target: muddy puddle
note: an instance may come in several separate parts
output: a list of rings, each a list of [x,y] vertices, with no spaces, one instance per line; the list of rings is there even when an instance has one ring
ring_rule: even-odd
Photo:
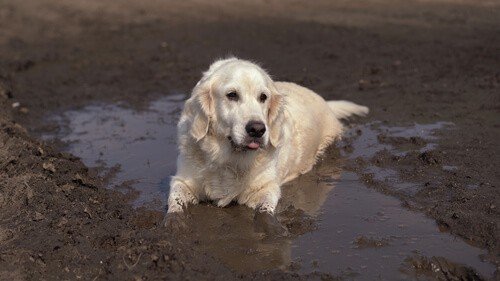
[[[176,164],[176,124],[185,95],[173,95],[158,100],[150,104],[148,110],[142,111],[136,111],[119,105],[103,104],[95,104],[87,106],[79,110],[68,111],[49,116],[48,122],[57,124],[60,129],[56,132],[42,134],[42,140],[56,140],[63,143],[62,149],[80,157],[85,164],[90,167],[100,167],[101,175],[110,175],[109,187],[121,189],[127,193],[131,188],[140,191],[133,203],[137,206],[147,204],[159,208],[167,203],[165,194],[168,194],[170,175],[175,174]]]
[[[338,148],[333,148],[313,170],[285,186],[279,208],[279,218],[290,230],[293,235],[286,239],[269,239],[254,231],[251,210],[241,206],[218,208],[208,205],[199,205],[190,209],[191,216],[190,223],[198,245],[236,271],[245,272],[275,268],[302,273],[317,271],[357,280],[413,280],[426,273],[431,279],[446,271],[467,274],[461,265],[473,268],[477,273],[485,277],[493,277],[495,266],[481,260],[486,251],[469,245],[459,238],[441,231],[434,221],[421,214],[404,208],[398,199],[382,194],[365,186],[359,175],[342,169],[347,163],[361,159],[368,160],[383,150],[400,156],[413,151],[426,152],[437,148],[438,133],[453,129],[453,124],[445,122],[430,124],[416,124],[405,127],[392,127],[379,121],[351,128]],[[117,104],[92,104],[81,109],[57,113],[47,117],[47,123],[58,124],[60,131],[43,133],[44,140],[57,139],[65,144],[62,149],[80,157],[88,167],[101,167],[104,174],[112,174],[109,184],[110,188],[139,191],[134,201],[135,205],[164,211],[171,176],[175,173],[176,150],[175,141],[176,131],[175,126],[185,97],[181,94],[162,98],[151,103],[148,110],[137,111]],[[372,174],[374,180],[383,182],[392,189],[411,194],[418,191],[419,184],[403,181],[395,170],[367,164],[363,172]],[[445,269],[432,265],[427,273],[415,268],[415,260],[442,256],[446,262]],[[395,147],[380,136],[396,139],[402,138],[415,140],[416,145]],[[446,166],[442,169],[457,169],[452,166]]]

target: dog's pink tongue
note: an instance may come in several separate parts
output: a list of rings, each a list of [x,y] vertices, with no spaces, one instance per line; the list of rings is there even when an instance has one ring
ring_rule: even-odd
[[[260,144],[256,142],[252,142],[248,144],[248,148],[252,149],[256,149],[259,148]]]

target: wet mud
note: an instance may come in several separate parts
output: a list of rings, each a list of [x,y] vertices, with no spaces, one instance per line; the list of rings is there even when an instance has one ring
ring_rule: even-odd
[[[0,280],[155,280],[159,279],[260,280],[496,280],[499,276],[500,223],[499,160],[500,106],[499,7],[497,1],[314,1],[260,1],[234,4],[231,0],[166,2],[158,1],[83,1],[27,0],[0,2]],[[162,226],[169,178],[175,171],[175,123],[183,100],[212,60],[230,54],[261,62],[276,80],[289,80],[309,87],[327,99],[346,99],[371,107],[369,118],[348,121],[345,138],[331,148],[314,170],[285,186],[277,218],[290,232],[289,238],[266,237],[254,229],[252,210],[234,205],[221,209],[205,203],[190,209],[187,221],[190,231],[176,234]]]

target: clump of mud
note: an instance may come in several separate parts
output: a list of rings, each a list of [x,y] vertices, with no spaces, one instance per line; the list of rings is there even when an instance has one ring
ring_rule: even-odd
[[[281,223],[284,224],[292,235],[301,235],[314,230],[318,227],[317,222],[313,217],[307,214],[304,210],[298,209],[292,206],[290,206],[283,211],[279,213],[279,218]]]
[[[384,238],[380,239],[369,237],[364,236],[362,235],[363,236],[358,236],[353,242],[356,248],[362,249],[363,248],[378,248],[383,247],[389,245],[389,243],[388,239]]]
[[[430,258],[417,255],[406,259],[404,264],[401,270],[411,276],[418,278],[422,278],[423,276],[437,280],[469,280],[467,281],[486,280],[479,275],[470,267],[452,262],[442,257],[432,257]]]

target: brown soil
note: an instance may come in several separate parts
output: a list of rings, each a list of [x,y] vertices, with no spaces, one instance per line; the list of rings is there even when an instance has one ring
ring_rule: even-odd
[[[499,137],[500,129],[500,5],[495,1],[336,1],[261,1],[242,3],[229,0],[164,2],[156,0],[140,1],[66,1],[46,0],[0,1],[0,204],[0,279],[115,279],[269,279],[333,278],[324,274],[306,276],[274,270],[241,275],[230,270],[203,251],[195,236],[181,239],[161,226],[163,213],[131,208],[125,195],[103,188],[103,181],[77,158],[46,145],[35,139],[37,132],[51,130],[41,120],[49,112],[82,106],[94,101],[121,101],[139,109],[153,98],[176,91],[189,92],[211,60],[230,54],[261,62],[277,80],[290,80],[311,88],[327,98],[348,99],[368,106],[372,109],[369,120],[380,120],[394,126],[441,121],[453,122],[456,127],[440,137],[438,150],[396,157],[387,153],[378,153],[371,164],[396,169],[403,178],[425,184],[416,195],[393,192],[365,175],[371,186],[400,198],[410,207],[426,213],[451,232],[474,244],[489,250],[491,261],[498,264],[500,249]],[[420,146],[422,140],[379,136],[379,140],[397,147]],[[424,260],[419,267],[426,268],[445,261]],[[367,164],[360,161],[351,170],[358,171]],[[444,170],[441,166],[457,166],[455,171]]]

